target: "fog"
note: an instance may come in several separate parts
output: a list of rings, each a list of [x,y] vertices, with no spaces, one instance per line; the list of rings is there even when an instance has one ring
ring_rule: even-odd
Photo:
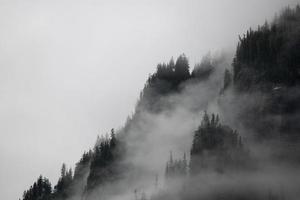
[[[199,83],[191,81],[183,84],[181,92],[165,96],[158,101],[156,106],[164,108],[162,112],[154,113],[147,109],[147,105],[141,104],[136,107],[136,112],[128,120],[124,128],[118,131],[118,135],[122,138],[122,135],[126,134],[125,140],[126,146],[126,153],[121,162],[126,166],[130,166],[132,170],[128,170],[124,169],[124,178],[115,182],[102,185],[93,190],[88,194],[87,199],[96,199],[100,198],[109,199],[133,199],[134,197],[141,198],[144,192],[147,197],[155,196],[159,189],[164,189],[169,185],[165,183],[165,170],[167,162],[171,153],[175,159],[182,159],[185,153],[189,157],[194,132],[198,127],[201,121],[203,115],[203,111],[208,107],[216,107],[217,102],[223,82],[223,73],[226,67],[230,66],[227,58],[227,54],[220,53],[205,57],[215,60],[213,72],[208,79]],[[81,196],[74,196],[69,199],[81,199]],[[176,180],[180,183],[182,181]]]
[[[212,55],[214,63],[214,70],[207,80],[203,80],[199,82],[189,81],[185,82],[180,93],[168,95],[160,99],[156,105],[164,108],[162,112],[154,113],[146,109],[143,104],[127,123],[125,130],[121,129],[118,135],[126,134],[127,153],[122,161],[131,166],[132,170],[125,169],[125,176],[118,181],[105,183],[94,189],[85,197],[89,200],[100,199],[152,199],[215,199],[222,198],[267,199],[297,199],[299,195],[299,181],[294,177],[298,177],[300,173],[297,166],[283,160],[274,160],[274,153],[280,150],[281,145],[272,141],[257,143],[253,139],[253,130],[242,126],[240,112],[244,112],[249,108],[255,108],[255,104],[260,104],[259,98],[264,99],[263,95],[259,93],[252,93],[252,95],[241,95],[228,90],[220,96],[220,89],[223,83],[223,72],[229,65],[227,58],[228,54],[222,55]],[[220,173],[213,168],[202,169],[201,174],[178,177],[171,179],[166,179],[166,166],[171,151],[174,160],[182,159],[185,152],[189,158],[194,132],[201,123],[204,109],[210,113],[214,112],[220,114],[222,123],[228,124],[232,127],[238,129],[244,140],[245,149],[250,156],[245,157],[247,165],[241,170],[233,168]],[[81,196],[73,196],[69,199],[75,200],[81,199]]]
[[[57,180],[62,161],[72,167],[83,151],[92,147],[98,134],[102,134],[114,127],[117,128],[123,125],[127,116],[132,113],[138,96],[149,73],[153,72],[157,63],[178,55],[184,52],[188,56],[192,67],[209,51],[234,50],[239,34],[243,33],[251,26],[255,27],[267,19],[271,19],[280,8],[289,4],[294,5],[297,1],[266,0],[244,1],[237,0],[217,1],[121,1],[17,1],[9,1],[1,0],[0,5],[0,130],[1,137],[0,144],[0,191],[2,199],[17,199],[24,190],[29,187],[38,175],[42,174],[50,178],[54,184]],[[155,123],[163,123],[167,120],[175,124],[179,122],[178,116],[187,116],[189,108],[175,110],[181,115],[174,114],[166,118],[163,114],[155,119]],[[196,127],[200,113],[192,116],[179,131],[188,132],[185,127]],[[170,146],[162,150],[158,149],[156,153],[161,155],[161,161],[167,160],[169,149],[173,148],[170,140]],[[188,141],[182,140],[182,149],[174,150],[177,157],[182,156],[182,151],[187,151]],[[171,127],[161,127],[160,131],[168,132]],[[139,163],[139,155],[135,155],[136,163]],[[190,98],[182,100],[190,102]]]

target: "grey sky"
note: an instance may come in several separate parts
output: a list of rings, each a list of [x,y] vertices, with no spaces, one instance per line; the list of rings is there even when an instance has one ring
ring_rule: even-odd
[[[128,114],[132,113],[137,98],[149,73],[154,72],[157,62],[168,61],[172,56],[176,57],[183,52],[189,57],[192,65],[210,50],[234,49],[238,36],[251,26],[255,27],[270,18],[284,6],[296,4],[296,0],[178,0],[158,1],[134,0],[103,0],[0,0],[0,161],[0,199],[17,199],[41,173],[49,178],[54,185],[57,180],[62,162],[66,162],[68,166],[73,166],[84,150],[88,150],[94,143],[97,135],[119,127],[123,124]]]

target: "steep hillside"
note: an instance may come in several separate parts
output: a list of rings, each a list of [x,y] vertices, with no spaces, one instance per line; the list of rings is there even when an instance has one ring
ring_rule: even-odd
[[[227,55],[206,56],[191,72],[187,57],[183,53],[176,61],[172,59],[167,63],[158,64],[156,72],[150,75],[141,93],[133,115],[129,116],[124,127],[117,131],[113,130],[105,136],[98,137],[95,145],[92,150],[85,152],[75,168],[74,173],[63,164],[58,183],[52,188],[48,180],[41,176],[32,187],[24,192],[23,200],[60,200],[128,199],[142,200],[181,199],[187,200],[200,199],[223,199],[227,200],[249,199],[253,200],[296,199],[299,195],[299,181],[291,178],[299,174],[300,142],[299,138],[300,94],[300,6],[293,9],[287,8],[271,23],[266,23],[255,30],[250,29],[239,41],[235,55],[230,68]]]
[[[295,9],[287,8],[271,23],[266,22],[263,26],[259,26],[257,30],[250,30],[245,34],[240,39],[233,62],[233,71],[234,91],[238,94],[250,94],[256,97],[257,101],[246,106],[239,111],[244,124],[247,129],[251,129],[255,132],[259,139],[266,138],[282,137],[290,141],[299,140],[299,136],[300,127],[297,122],[299,121],[300,105],[298,102],[299,97],[300,71],[300,57],[299,53],[300,45],[300,8],[298,5]],[[249,104],[246,101],[245,105]]]

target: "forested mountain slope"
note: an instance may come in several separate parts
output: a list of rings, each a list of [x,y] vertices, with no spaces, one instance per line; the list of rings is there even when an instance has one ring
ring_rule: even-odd
[[[300,6],[293,9],[287,8],[272,23],[266,23],[255,30],[251,29],[240,38],[234,58],[230,58],[225,54],[204,57],[201,63],[197,64],[191,72],[187,57],[183,53],[174,62],[173,58],[167,63],[158,64],[156,72],[149,77],[141,93],[133,115],[128,117],[126,124],[119,130],[112,129],[109,134],[97,138],[95,146],[84,154],[76,166],[74,172],[63,165],[58,183],[52,188],[49,180],[40,176],[34,185],[24,192],[23,200],[50,200],[78,199],[82,200],[107,199],[143,199],[185,199],[222,199],[229,200],[248,199],[255,200],[296,199],[299,195],[299,181],[291,178],[299,175],[300,142],[299,138],[300,96]]]

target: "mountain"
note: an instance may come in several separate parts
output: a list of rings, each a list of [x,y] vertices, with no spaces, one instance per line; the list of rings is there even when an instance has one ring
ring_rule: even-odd
[[[63,164],[58,182],[53,189],[47,178],[40,176],[30,189],[24,192],[23,200],[59,200],[70,199],[74,200],[115,199],[154,199],[183,199],[187,200],[200,199],[249,199],[253,200],[296,199],[299,195],[299,181],[292,178],[299,176],[300,140],[299,136],[300,96],[300,7],[287,8],[271,23],[266,23],[255,30],[250,29],[239,40],[234,58],[225,54],[204,56],[201,63],[197,64],[191,72],[187,57],[182,53],[175,62],[173,58],[167,63],[158,64],[156,72],[149,76],[137,102],[134,114],[128,118],[123,128],[116,130],[112,129],[106,136],[98,137],[94,148],[84,153],[75,168],[74,173]],[[179,154],[181,158],[175,158]]]

